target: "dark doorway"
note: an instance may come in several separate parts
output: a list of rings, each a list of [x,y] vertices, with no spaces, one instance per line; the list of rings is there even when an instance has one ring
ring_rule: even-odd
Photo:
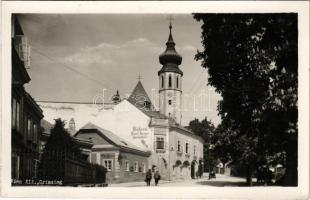
[[[195,169],[196,161],[192,161],[191,164],[191,178],[194,179],[195,179]]]

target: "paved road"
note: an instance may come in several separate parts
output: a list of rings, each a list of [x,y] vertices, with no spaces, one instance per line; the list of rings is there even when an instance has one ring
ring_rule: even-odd
[[[245,185],[245,179],[243,178],[234,177],[218,174],[217,173],[217,178],[215,179],[208,180],[208,175],[206,174],[202,177],[204,178],[198,179],[182,180],[170,182],[168,181],[160,181],[159,183],[159,187],[170,187],[191,186],[206,187],[206,186],[211,187],[215,187],[234,186],[240,186]],[[146,183],[144,182],[132,182],[128,183],[110,184],[109,183],[109,187],[146,187]],[[154,186],[154,180],[152,180],[151,186]]]

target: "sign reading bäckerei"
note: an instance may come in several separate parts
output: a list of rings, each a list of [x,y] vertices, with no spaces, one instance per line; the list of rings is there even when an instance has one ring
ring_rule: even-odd
[[[133,126],[131,134],[133,138],[146,138],[149,133],[149,132],[148,128],[144,128]]]

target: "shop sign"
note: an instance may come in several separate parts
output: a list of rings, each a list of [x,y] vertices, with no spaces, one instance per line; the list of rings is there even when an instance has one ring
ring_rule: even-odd
[[[132,130],[131,134],[134,139],[139,138],[145,138],[147,137],[149,133],[149,129],[147,128],[140,127],[134,126],[132,129]]]

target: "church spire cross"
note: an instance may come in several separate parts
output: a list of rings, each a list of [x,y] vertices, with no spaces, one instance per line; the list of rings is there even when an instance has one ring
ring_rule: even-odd
[[[141,75],[140,76],[140,72],[137,78],[139,82],[140,81],[143,79]]]
[[[172,21],[175,19],[171,16],[169,16],[168,21],[169,19],[169,23],[170,35],[171,33],[172,25]]]
[[[169,23],[169,35],[168,40],[166,44],[168,46],[169,43],[169,46],[174,46],[175,44],[173,40],[172,33],[172,22],[174,19],[171,15],[168,17]]]

